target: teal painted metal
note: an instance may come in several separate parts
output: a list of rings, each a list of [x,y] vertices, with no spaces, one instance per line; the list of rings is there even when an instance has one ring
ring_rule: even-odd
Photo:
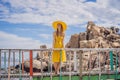
[[[110,67],[112,71],[113,69],[113,51],[110,51]]]
[[[62,50],[60,50],[60,80],[62,80],[62,74],[61,71],[62,73],[61,69],[62,65],[61,66],[62,54]]]
[[[5,73],[7,71],[6,64],[6,52],[4,52],[4,65]]]

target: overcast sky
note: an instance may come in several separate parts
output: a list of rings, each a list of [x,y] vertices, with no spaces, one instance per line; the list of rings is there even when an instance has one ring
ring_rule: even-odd
[[[120,27],[120,0],[0,0],[0,48],[39,48],[39,46],[45,44],[49,47],[51,47],[52,41],[52,37],[53,29],[51,23],[56,20],[61,20],[65,22],[68,26],[66,33],[65,42],[66,43],[68,42],[71,35],[77,33],[77,34],[86,30],[86,28],[85,30],[88,21],[92,21],[96,23],[98,25],[107,27],[111,26],[115,26]]]

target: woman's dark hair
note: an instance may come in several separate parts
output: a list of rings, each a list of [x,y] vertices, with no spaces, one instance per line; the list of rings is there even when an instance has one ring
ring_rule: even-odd
[[[59,36],[60,35],[61,36],[63,32],[63,28],[62,24],[58,24],[61,25],[61,31],[59,35],[58,26],[57,28],[56,35]]]

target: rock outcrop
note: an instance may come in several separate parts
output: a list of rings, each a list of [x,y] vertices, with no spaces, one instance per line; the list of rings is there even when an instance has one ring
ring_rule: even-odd
[[[112,28],[107,28],[98,26],[91,21],[89,21],[87,25],[87,29],[86,32],[84,32],[77,34],[73,34],[70,39],[66,46],[66,48],[120,48],[120,34],[117,32],[119,32],[119,28],[111,27]],[[89,65],[90,63],[93,69],[97,66],[97,64],[98,56],[95,54],[93,53],[97,53],[99,52],[94,52],[94,50],[90,56],[90,52],[89,51],[87,52],[83,52],[83,69],[86,70],[90,68]],[[100,60],[101,68],[103,64],[108,65],[110,64],[108,64],[109,62],[109,55],[108,57],[109,52],[106,51],[102,52],[104,54],[100,54]],[[91,58],[91,63],[89,59]],[[114,56],[116,55],[115,53]]]
[[[79,46],[79,35],[77,34],[73,34],[75,35],[72,35],[70,40],[68,44],[67,45],[68,49],[69,47],[70,49],[72,44],[72,48],[78,48]]]
[[[33,72],[41,72],[42,67],[44,70],[47,66],[47,63],[45,62],[40,62],[39,60],[33,59]],[[29,72],[30,64],[30,62],[29,61],[25,61],[24,63],[24,67],[26,72]]]
[[[73,34],[70,39],[66,46],[66,48],[113,48],[120,47],[120,35],[118,34],[119,30],[119,28],[113,28],[115,27],[108,28],[100,27],[96,25],[91,21],[88,22],[88,23],[86,32],[85,32],[78,34]]]

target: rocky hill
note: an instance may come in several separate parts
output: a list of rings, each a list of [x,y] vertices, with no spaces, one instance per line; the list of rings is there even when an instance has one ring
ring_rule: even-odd
[[[118,34],[119,30],[119,28],[112,27],[110,28],[101,27],[96,25],[91,21],[89,21],[87,25],[87,27],[86,31],[78,34],[73,34],[70,39],[66,46],[66,48],[120,48],[120,35]]]
[[[87,25],[87,27],[86,31],[78,34],[75,34],[71,35],[71,37],[69,41],[66,45],[65,47],[68,48],[120,48],[120,39],[119,28],[112,27],[108,28],[98,26],[91,21],[89,21]],[[87,70],[91,67],[89,65],[91,64],[92,69],[93,69],[97,68],[98,64],[97,62],[98,58],[98,53],[97,51],[93,51],[90,55],[90,52],[88,51],[84,52],[83,53],[83,60],[82,60],[84,64],[83,65],[83,70]],[[101,68],[104,68],[106,66],[110,66],[110,64],[109,51],[105,51],[101,52],[100,56],[100,60]],[[116,54],[119,58],[119,61],[118,62],[120,67],[120,52],[115,51],[113,52],[114,60],[114,64],[115,66]]]

